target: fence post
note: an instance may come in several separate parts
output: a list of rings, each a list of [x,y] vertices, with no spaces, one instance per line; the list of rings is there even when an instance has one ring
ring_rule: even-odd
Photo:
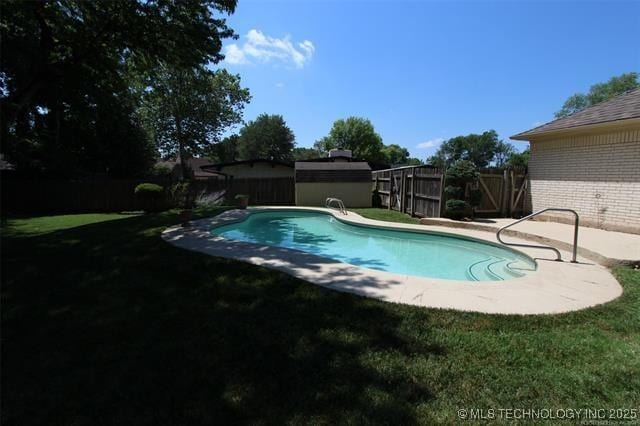
[[[414,217],[415,215],[415,204],[416,206],[415,197],[416,175],[416,167],[413,167],[411,173],[411,216]]]
[[[392,203],[393,185],[393,181],[394,183],[393,176],[393,172],[391,171],[389,171],[389,185],[388,204],[388,210],[391,210],[392,208]]]
[[[515,206],[513,204],[515,188],[514,185],[515,181],[513,168],[512,170],[509,170],[509,217],[513,217],[514,212],[514,208]]]
[[[509,181],[507,169],[506,168],[503,172],[502,192],[501,197],[501,212],[500,210],[501,217],[507,217],[508,213],[508,207],[507,203],[509,202],[509,190],[508,185]]]
[[[442,169],[441,173],[440,174],[440,193],[439,212],[439,216],[437,217],[441,217],[445,216],[443,214],[445,210],[445,193],[444,191],[446,179],[446,169]]]
[[[399,208],[400,212],[404,213],[405,211],[406,179],[406,174],[405,169],[401,169],[401,191],[400,204]]]

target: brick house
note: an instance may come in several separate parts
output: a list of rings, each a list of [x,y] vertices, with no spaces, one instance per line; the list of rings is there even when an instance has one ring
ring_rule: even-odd
[[[533,212],[550,207],[573,208],[579,213],[582,224],[606,229],[640,233],[640,89],[635,89],[571,115],[550,122],[511,137],[512,139],[530,141],[531,155],[529,163],[530,189]]]

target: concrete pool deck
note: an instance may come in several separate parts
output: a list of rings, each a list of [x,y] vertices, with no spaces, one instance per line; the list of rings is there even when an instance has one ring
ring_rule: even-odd
[[[256,211],[277,209],[327,212],[346,223],[374,226],[390,229],[418,231],[470,238],[495,243],[495,234],[471,229],[444,228],[436,226],[405,224],[378,221],[364,218],[352,212],[343,215],[332,209],[304,207],[262,207],[245,210],[229,210],[215,217],[193,221],[192,226],[185,228],[178,226],[169,228],[161,234],[167,242],[182,248],[220,257],[235,259],[285,272],[303,280],[331,289],[392,302],[427,307],[500,314],[552,314],[573,311],[608,302],[622,295],[622,288],[607,268],[580,256],[578,264],[554,261],[554,254],[547,250],[525,248],[519,250],[537,260],[538,270],[523,277],[502,281],[490,281],[478,282],[447,280],[397,274],[376,270],[363,268],[307,253],[289,249],[230,240],[212,235],[210,231],[212,226],[244,219],[249,214]],[[570,259],[570,253],[561,250],[564,259]],[[514,238],[514,242],[527,242]]]
[[[634,265],[640,263],[640,234],[626,233],[580,226],[578,232],[579,236],[578,253],[584,257],[606,266],[625,265]],[[568,251],[572,250],[574,228],[572,224],[544,221],[528,220],[504,231],[505,239],[509,241],[509,237],[517,237],[564,249]],[[509,218],[481,219],[467,222],[441,218],[424,218],[420,220],[423,225],[453,228],[461,228],[472,229],[494,233],[499,229],[515,221]]]

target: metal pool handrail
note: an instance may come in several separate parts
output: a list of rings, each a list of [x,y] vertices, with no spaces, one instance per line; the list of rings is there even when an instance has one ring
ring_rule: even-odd
[[[325,203],[325,207],[330,208],[331,208],[331,203],[335,202],[336,203],[339,210],[342,214],[347,215],[347,211],[344,204],[341,199],[335,198],[331,198],[331,197],[326,199]]]
[[[559,250],[554,247],[548,246],[528,244],[508,243],[502,240],[500,235],[503,230],[522,222],[547,211],[556,211],[569,212],[575,215],[574,228],[573,250],[572,263],[577,263],[578,234],[579,224],[579,215],[575,210],[562,208],[546,208],[524,217],[499,229],[496,234],[498,241],[505,245],[512,246],[535,248],[551,250],[555,252],[557,256],[556,261],[562,261],[561,254]]]

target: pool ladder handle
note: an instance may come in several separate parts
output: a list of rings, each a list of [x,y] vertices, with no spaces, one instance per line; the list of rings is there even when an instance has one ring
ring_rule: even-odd
[[[530,244],[508,243],[502,240],[500,235],[502,231],[515,225],[545,212],[550,211],[571,212],[575,217],[574,226],[573,253],[571,263],[577,263],[578,234],[579,224],[579,215],[575,210],[563,208],[546,208],[524,217],[514,222],[500,228],[496,233],[497,240],[503,244],[510,246],[514,246],[523,247],[545,249],[554,251],[557,256],[556,261],[562,261],[560,250],[550,246],[536,245]]]
[[[347,211],[344,204],[342,200],[335,198],[330,197],[326,199],[325,203],[325,207],[327,208],[331,208],[331,203],[334,202],[337,204],[339,210],[342,214],[347,215]]]

